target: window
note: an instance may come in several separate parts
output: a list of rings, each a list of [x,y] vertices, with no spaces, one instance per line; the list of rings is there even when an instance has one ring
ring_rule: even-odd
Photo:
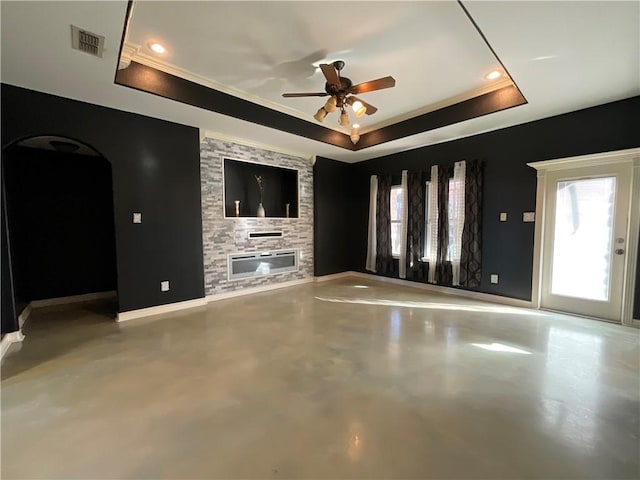
[[[465,201],[465,166],[464,162],[456,162],[454,169],[454,176],[449,180],[448,197],[448,219],[449,233],[447,259],[453,263],[455,270],[459,264],[461,258],[462,242],[462,236],[464,225]]]
[[[432,182],[427,181],[425,185],[425,220],[424,243],[424,253],[423,260],[429,261],[430,257],[435,262],[435,254],[430,256],[430,252],[434,252],[437,245],[437,223],[438,219],[437,202],[434,202],[432,198]]]
[[[448,248],[446,254],[446,260],[452,262],[454,286],[458,284],[461,253],[462,249],[462,234],[464,226],[465,202],[465,177],[466,163],[462,161],[455,164],[453,177],[448,182],[448,212],[447,210],[449,236],[448,241]],[[431,170],[431,180],[426,182],[425,209],[425,228],[424,255],[423,259],[429,263],[429,272],[428,281],[432,283],[436,281],[435,274],[438,250],[438,223],[439,219],[438,204],[438,166],[433,166]]]
[[[402,186],[401,185],[391,186],[390,201],[391,242],[392,250],[392,257],[400,257],[403,208],[403,200],[404,202]]]
[[[428,281],[435,284],[435,279],[438,245],[438,222],[439,218],[438,203],[438,166],[434,165],[431,169],[431,180],[427,182],[425,194],[425,213],[426,217],[425,226],[425,245],[424,258],[428,263],[429,270],[428,273]]]

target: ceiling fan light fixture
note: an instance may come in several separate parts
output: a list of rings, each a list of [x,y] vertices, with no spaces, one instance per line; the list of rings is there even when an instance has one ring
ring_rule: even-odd
[[[351,132],[350,137],[351,140],[354,145],[358,142],[360,138],[359,129],[360,126],[357,124],[353,124]]]
[[[324,108],[329,114],[337,109],[337,100],[335,96],[331,96],[327,101],[324,106]]]
[[[319,122],[323,122],[323,121],[326,116],[328,112],[326,111],[324,107],[321,107],[316,113],[313,117]]]
[[[339,119],[339,123],[342,127],[343,126],[349,125],[350,122],[349,117],[346,111],[343,109]]]
[[[357,100],[353,102],[352,107],[353,110],[356,117],[362,117],[366,112],[366,107],[358,100]]]

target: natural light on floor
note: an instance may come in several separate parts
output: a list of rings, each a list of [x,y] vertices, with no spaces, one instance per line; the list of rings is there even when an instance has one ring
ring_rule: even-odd
[[[494,342],[494,343],[490,344],[486,344],[474,343],[472,345],[482,349],[497,352],[515,353],[520,354],[524,354],[528,355],[532,353],[528,351]]]
[[[326,302],[369,305],[387,306],[425,309],[448,310],[472,312],[497,313],[536,316],[543,315],[543,313],[531,310],[499,305],[470,305],[432,302],[403,301],[379,299],[353,298],[320,297],[316,296],[315,299]]]

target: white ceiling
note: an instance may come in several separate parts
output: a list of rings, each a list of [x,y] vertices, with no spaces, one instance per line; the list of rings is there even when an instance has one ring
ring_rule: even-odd
[[[352,162],[493,130],[640,94],[640,2],[464,2],[467,8],[529,102],[522,106],[354,152],[115,85],[113,80],[126,9],[126,1],[90,2],[4,2],[0,2],[2,82],[190,125],[229,136],[292,151]],[[358,82],[391,74],[398,80],[397,88],[366,94],[363,98],[381,108],[378,119],[397,115],[395,103],[404,93],[400,87],[414,84],[419,73],[428,73],[420,82],[428,82],[415,106],[422,107],[477,87],[478,75],[485,73],[486,52],[476,38],[468,48],[478,49],[479,60],[466,58],[466,49],[456,50],[456,38],[473,34],[454,12],[458,4],[381,2],[377,7],[388,10],[381,18],[367,8],[366,21],[341,15],[340,22],[322,24],[303,2],[288,2],[285,17],[269,15],[273,2],[261,2],[261,7],[225,19],[218,24],[233,42],[218,39],[218,48],[201,54],[196,48],[180,54],[181,64],[173,58],[177,52],[170,44],[171,62],[215,79],[249,94],[268,97],[264,101],[283,102],[274,94],[306,85],[316,92],[323,82],[317,72],[310,79],[301,74],[303,63],[281,64],[322,55],[328,60],[341,59],[346,61],[345,75]],[[173,8],[175,18],[194,15],[186,27],[193,26],[194,34],[175,40],[178,51],[190,42],[198,45],[195,28],[205,29],[216,22],[201,13],[220,6],[221,2],[198,3],[166,2],[157,8]],[[70,23],[107,37],[104,56],[101,60],[70,48]],[[217,61],[237,52],[233,48],[242,44],[247,62],[235,61],[227,70],[207,58],[211,55]],[[361,2],[322,2],[339,12],[350,11]],[[299,103],[299,115],[312,114],[318,106],[312,99],[306,107]],[[434,30],[455,32],[454,40],[431,37]],[[417,58],[415,72],[409,75],[401,60]],[[437,44],[441,40],[446,49],[421,43],[424,36]],[[226,2],[227,8],[241,8],[243,2]],[[423,28],[416,33],[413,19],[419,18]],[[267,80],[258,74],[265,67],[271,72]],[[441,9],[444,16],[432,18],[432,9]],[[152,6],[137,2],[140,13]],[[162,40],[162,32],[148,30]],[[450,28],[437,27],[452,21]],[[401,41],[388,35],[405,36]],[[450,73],[465,72],[464,78]],[[395,26],[414,24],[400,30]],[[347,32],[343,38],[334,32]]]
[[[134,60],[178,74],[309,121],[325,100],[320,98],[282,98],[283,92],[324,92],[325,79],[317,65],[338,60],[347,62],[342,73],[356,84],[389,75],[393,76],[397,83],[394,89],[363,94],[362,98],[380,109],[376,114],[358,119],[362,132],[406,118],[407,113],[428,111],[462,95],[469,98],[499,82],[485,80],[484,76],[493,70],[503,69],[457,2],[368,2],[334,3],[332,8],[325,2],[242,2],[182,2],[179,9],[174,2],[143,2],[134,4],[125,42],[140,49]],[[347,133],[350,129],[337,125],[338,113],[328,116],[324,126]],[[168,50],[162,54],[154,53],[148,46],[153,41],[161,42]]]

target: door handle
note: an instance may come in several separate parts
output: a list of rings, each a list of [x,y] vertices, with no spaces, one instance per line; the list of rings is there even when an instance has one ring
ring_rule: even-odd
[[[619,248],[614,251],[614,253],[617,255],[623,255],[625,252],[625,250],[621,248]]]

